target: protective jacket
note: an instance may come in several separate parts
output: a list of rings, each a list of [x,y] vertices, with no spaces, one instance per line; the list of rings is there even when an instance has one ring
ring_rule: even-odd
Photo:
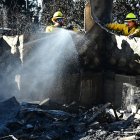
[[[118,31],[121,31],[123,35],[130,36],[128,35],[135,34],[136,37],[140,37],[140,27],[134,27],[131,29],[130,30],[126,24],[125,24],[111,23],[106,25],[107,27],[107,28]]]

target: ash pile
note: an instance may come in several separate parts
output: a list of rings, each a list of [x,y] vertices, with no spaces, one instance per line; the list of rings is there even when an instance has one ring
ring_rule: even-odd
[[[0,103],[0,140],[131,140],[140,139],[140,110],[138,106],[131,106],[131,109],[127,110],[117,109],[115,110],[111,103],[107,103],[103,105],[94,106],[90,109],[79,105],[75,102],[70,103],[72,104],[66,105],[67,104],[62,105],[55,102],[49,99],[47,99],[41,102],[35,103],[24,102],[20,103],[17,101],[15,97],[13,97]]]

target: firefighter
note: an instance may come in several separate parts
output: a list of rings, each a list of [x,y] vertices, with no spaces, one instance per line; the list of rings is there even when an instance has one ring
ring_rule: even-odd
[[[56,27],[59,28],[63,27],[64,25],[64,19],[63,15],[61,11],[56,11],[58,12],[55,12],[52,19],[53,25],[49,26],[46,27],[46,32],[52,32]]]
[[[123,35],[127,36],[131,39],[135,37],[140,37],[140,27],[137,23],[137,19],[138,20],[135,14],[133,13],[129,13],[128,15],[127,13],[125,20],[126,24],[111,23],[106,25],[107,27],[107,28],[118,31],[122,32]]]
[[[56,11],[58,12],[55,12],[52,19],[53,25],[49,26],[46,27],[46,32],[51,32],[56,28],[63,28],[68,30],[72,30],[73,31],[78,32],[78,29],[74,26],[71,24],[67,25],[69,26],[64,26],[64,22],[65,24],[64,20],[65,20],[61,11]]]

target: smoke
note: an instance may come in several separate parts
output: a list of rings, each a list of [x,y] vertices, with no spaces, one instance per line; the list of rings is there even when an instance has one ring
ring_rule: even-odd
[[[21,96],[17,98],[23,99],[34,100],[43,100],[43,99],[48,97],[56,99],[60,98],[60,100],[64,100],[63,95],[63,91],[64,91],[63,87],[68,74],[72,74],[78,72],[78,57],[74,42],[71,36],[71,31],[69,31],[62,29],[58,29],[54,32],[45,34],[45,37],[43,37],[39,39],[29,43],[25,44],[26,48],[25,49],[30,45],[32,45],[33,46],[26,57],[25,61],[23,61],[23,66],[21,70]]]
[[[0,64],[0,98],[1,96],[0,100],[2,100],[6,98],[10,98],[12,96],[17,95],[19,94],[17,85],[16,84],[15,79],[15,75],[18,75],[18,73],[20,62],[19,57],[17,60],[17,57],[15,55],[11,54],[10,46],[9,48],[8,46],[5,42],[4,40],[3,43],[1,42],[2,44],[0,45],[2,45],[0,49],[2,50],[2,52],[0,56],[0,61],[1,59]]]

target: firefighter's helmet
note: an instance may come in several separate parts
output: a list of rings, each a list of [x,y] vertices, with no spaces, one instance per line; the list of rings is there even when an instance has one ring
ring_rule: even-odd
[[[64,18],[62,12],[60,11],[58,11],[54,13],[52,20],[53,22],[57,20],[56,19],[60,18]]]
[[[137,21],[138,20],[135,14],[134,13],[130,13],[126,15],[125,21]]]

